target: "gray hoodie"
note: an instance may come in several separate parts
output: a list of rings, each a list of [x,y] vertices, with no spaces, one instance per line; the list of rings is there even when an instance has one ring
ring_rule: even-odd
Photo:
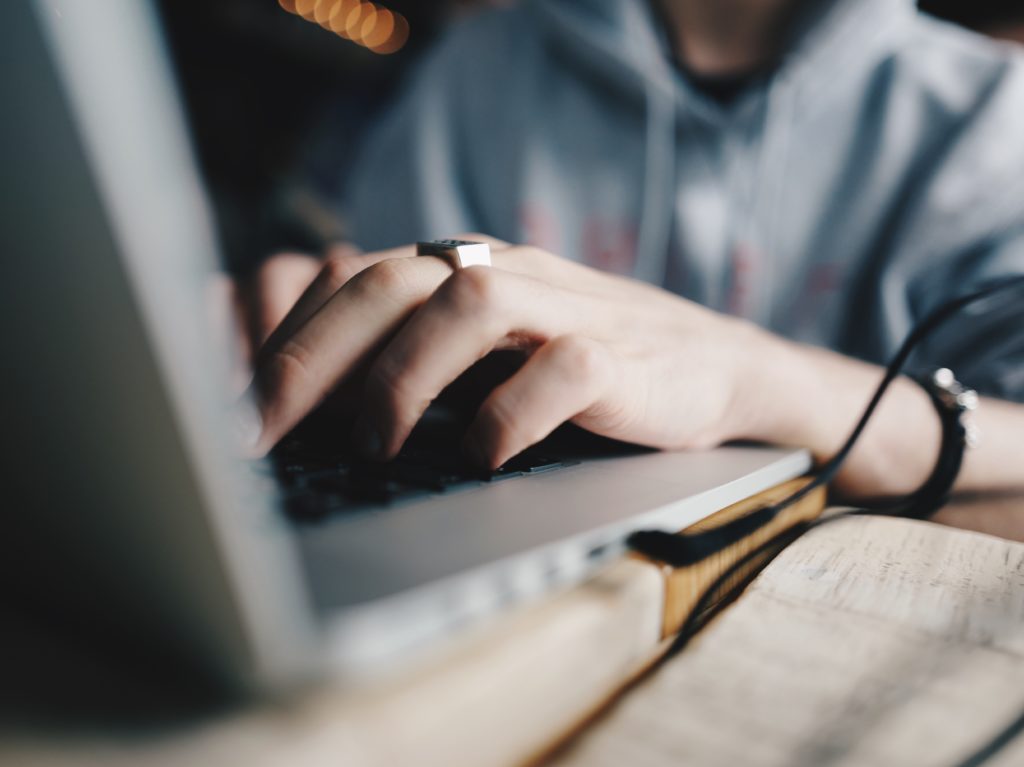
[[[1024,53],[921,15],[908,0],[839,0],[815,3],[778,68],[726,106],[704,96],[675,68],[662,30],[643,0],[527,0],[512,8],[482,12],[456,24],[429,56],[390,113],[374,129],[347,184],[346,209],[356,243],[370,249],[481,230],[513,242],[530,242],[570,258],[658,284],[710,307],[749,319],[780,334],[879,363],[890,357],[912,325],[934,305],[991,277],[1024,271]],[[914,362],[919,368],[948,365],[966,382],[988,393],[1024,401],[1024,306],[997,315],[959,320],[932,340]]]

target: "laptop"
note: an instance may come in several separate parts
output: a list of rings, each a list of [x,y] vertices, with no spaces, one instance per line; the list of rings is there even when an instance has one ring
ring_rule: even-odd
[[[0,541],[0,571],[17,606],[52,621],[77,640],[102,643],[117,654],[238,692],[274,691],[315,679],[357,680],[416,656],[444,636],[501,609],[577,582],[623,551],[623,538],[636,529],[676,530],[810,469],[810,456],[803,450],[737,446],[698,452],[659,452],[611,447],[558,454],[566,445],[536,447],[491,476],[473,475],[427,437],[414,443],[395,465],[362,464],[311,437],[290,437],[276,453],[277,464],[246,461],[230,427],[232,404],[226,362],[215,346],[206,295],[218,263],[217,247],[153,6],[141,0],[25,0],[0,6],[4,61],[2,71],[3,256],[0,262],[0,310],[4,331],[2,442],[6,522]]]

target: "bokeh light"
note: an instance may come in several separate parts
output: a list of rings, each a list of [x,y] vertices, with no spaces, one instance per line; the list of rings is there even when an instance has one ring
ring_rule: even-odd
[[[403,15],[375,3],[362,0],[278,0],[280,6],[286,11],[318,24],[323,28],[378,54],[392,54],[402,49],[408,40],[410,31],[408,20]]]
[[[371,50],[376,50],[391,37],[394,30],[394,16],[392,12],[383,8],[378,8],[373,20],[373,24],[369,28],[365,22],[361,30],[362,43]]]
[[[297,14],[310,21],[314,20],[314,11],[318,0],[296,0],[295,5],[295,11]]]
[[[345,37],[345,22],[350,11],[361,2],[358,0],[334,0],[329,16],[327,28],[332,31],[341,36]]]
[[[345,25],[345,36],[358,44],[362,44],[361,33],[360,31],[365,21],[372,22],[376,15],[376,10],[372,3],[361,2],[349,12]]]
[[[376,53],[385,55],[397,52],[402,49],[408,40],[410,32],[410,27],[406,18],[402,15],[394,12],[392,15],[393,26],[389,36],[383,43],[371,49]]]
[[[322,26],[326,27],[329,19],[329,15],[334,5],[333,0],[317,0],[313,12],[314,20]]]

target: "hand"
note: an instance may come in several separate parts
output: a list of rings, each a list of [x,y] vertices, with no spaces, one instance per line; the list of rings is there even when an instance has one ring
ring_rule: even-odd
[[[493,266],[455,271],[442,259],[415,256],[412,246],[366,256],[335,253],[327,258],[321,271],[272,335],[257,360],[256,382],[263,429],[254,449],[262,454],[343,383],[360,412],[352,436],[365,453],[380,459],[393,458],[432,400],[465,370],[493,350],[518,348],[529,355],[522,368],[487,397],[464,438],[467,453],[482,465],[494,468],[568,421],[604,436],[660,448],[704,447],[747,434],[751,404],[745,390],[755,378],[764,334],[749,324],[717,314],[654,287],[587,268],[531,247],[520,247],[475,235],[466,238],[491,242]]]
[[[233,293],[239,326],[244,332],[242,343],[245,358],[251,362],[259,350],[322,270],[324,259],[300,253],[289,252],[275,255],[265,261],[248,278],[234,283]],[[326,251],[325,258],[342,257],[355,263],[355,259],[360,253],[359,249],[347,243],[336,243]]]
[[[266,260],[249,276],[236,284],[240,326],[244,333],[244,345],[247,350],[247,358],[252,361],[261,347],[319,272],[321,267],[321,260],[302,253],[281,253],[273,256]]]

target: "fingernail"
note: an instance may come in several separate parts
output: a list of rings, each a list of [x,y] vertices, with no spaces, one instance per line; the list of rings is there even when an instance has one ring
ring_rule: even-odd
[[[260,415],[254,404],[248,401],[242,401],[235,406],[233,414],[233,427],[237,438],[243,447],[250,450],[255,448],[258,444],[262,435],[263,425]]]
[[[353,443],[356,449],[365,456],[371,458],[380,458],[383,444],[378,431],[365,416],[360,416],[354,426],[352,436]]]

